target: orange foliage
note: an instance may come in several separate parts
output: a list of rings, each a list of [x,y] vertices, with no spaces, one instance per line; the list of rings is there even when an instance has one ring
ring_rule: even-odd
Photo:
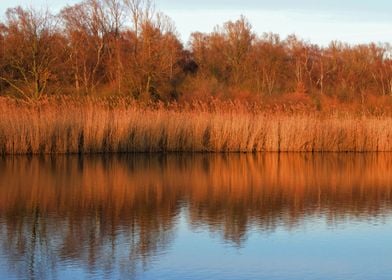
[[[304,41],[293,35],[281,40],[278,34],[255,34],[250,23],[243,17],[216,27],[211,33],[194,32],[191,36],[186,49],[180,41],[173,22],[160,12],[155,12],[150,0],[85,0],[65,8],[57,15],[32,9],[15,8],[8,10],[5,19],[0,25],[0,94],[20,97],[26,100],[36,100],[45,95],[109,96],[120,95],[144,101],[207,100],[212,97],[224,100],[235,99],[250,101],[262,101],[283,98],[290,93],[305,95],[322,108],[320,101],[326,98],[336,99],[340,103],[366,105],[376,98],[390,102],[392,94],[392,70],[391,47],[387,44],[350,45],[334,41],[326,48]]]

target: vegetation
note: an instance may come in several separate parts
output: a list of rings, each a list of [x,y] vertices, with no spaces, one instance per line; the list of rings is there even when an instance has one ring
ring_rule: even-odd
[[[219,25],[209,34],[193,33],[186,48],[182,44],[171,19],[156,10],[150,0],[84,0],[78,4],[67,6],[55,15],[50,12],[18,7],[8,10],[0,28],[0,154],[133,152],[180,151],[205,152],[308,151],[392,151],[392,119],[387,113],[392,107],[392,48],[387,44],[349,45],[333,41],[328,47],[317,46],[301,40],[293,35],[281,40],[277,34],[256,35],[245,17]]]
[[[207,34],[196,32],[192,34],[186,48],[182,45],[172,20],[156,10],[150,0],[84,0],[78,4],[67,6],[54,16],[51,12],[17,7],[8,10],[4,21],[0,25],[0,94],[21,97],[28,100],[54,95],[91,96],[121,95],[140,100],[178,101],[199,99],[208,100],[211,96],[222,99],[240,99],[262,101],[290,93],[304,93],[320,104],[328,97],[346,103],[354,102],[365,104],[375,96],[392,96],[392,69],[391,48],[389,44],[349,45],[335,41],[326,47],[318,46],[302,40],[293,35],[281,40],[277,34],[255,35],[249,22],[243,17],[216,27],[213,32]]]
[[[339,152],[392,151],[392,117],[388,116],[361,115],[352,113],[327,113],[303,111],[271,111],[250,103],[212,100],[209,105],[199,102],[181,105],[174,103],[167,105],[160,103],[144,105],[129,99],[109,99],[105,101],[98,99],[62,99],[45,100],[32,104],[23,104],[11,99],[0,99],[0,151],[4,154],[74,153],[143,152],[175,152],[180,151],[203,152],[250,152],[263,151],[286,152],[293,151],[316,152]]]

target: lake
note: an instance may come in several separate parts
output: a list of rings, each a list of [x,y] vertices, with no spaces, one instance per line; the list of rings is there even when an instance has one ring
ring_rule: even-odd
[[[0,158],[0,279],[261,279],[392,279],[392,154],[271,154],[197,154],[29,157],[19,156]]]

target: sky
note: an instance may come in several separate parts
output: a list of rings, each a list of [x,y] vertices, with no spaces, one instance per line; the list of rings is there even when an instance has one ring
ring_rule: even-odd
[[[326,45],[333,40],[337,40],[353,44],[375,42],[392,42],[392,1],[386,0],[249,0],[155,0],[156,8],[172,18],[183,41],[186,42],[193,31],[211,32],[216,25],[220,25],[226,21],[238,19],[242,14],[248,19],[257,33],[270,32],[277,33],[283,38],[290,34],[296,34],[301,38],[312,43]],[[79,2],[78,0],[0,0],[0,13],[4,14],[5,10],[16,5],[29,6],[38,8],[47,6],[56,12],[67,4],[73,4]]]

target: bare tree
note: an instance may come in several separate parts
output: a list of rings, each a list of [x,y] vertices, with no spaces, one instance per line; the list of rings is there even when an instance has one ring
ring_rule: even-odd
[[[2,71],[0,75],[0,79],[6,83],[24,98],[29,100],[41,98],[43,94],[47,91],[48,83],[55,78],[53,69],[55,64],[61,59],[61,53],[62,49],[60,36],[57,32],[57,27],[55,18],[47,11],[39,11],[19,7],[7,10],[7,20],[2,29],[3,49]]]
[[[83,84],[84,92],[89,93],[95,91],[96,87],[103,82],[104,76],[101,72],[103,71],[105,56],[105,51],[106,37],[108,30],[104,11],[102,3],[97,0],[87,0],[78,5],[69,6],[61,11],[61,17],[64,22],[65,29],[71,48],[70,58],[73,62],[73,70],[76,90],[80,92],[80,85]]]
[[[134,31],[136,35],[137,38],[141,32],[141,25],[145,22],[150,22],[153,20],[155,13],[155,8],[153,2],[150,0],[124,0],[124,2],[125,6],[129,9]]]

